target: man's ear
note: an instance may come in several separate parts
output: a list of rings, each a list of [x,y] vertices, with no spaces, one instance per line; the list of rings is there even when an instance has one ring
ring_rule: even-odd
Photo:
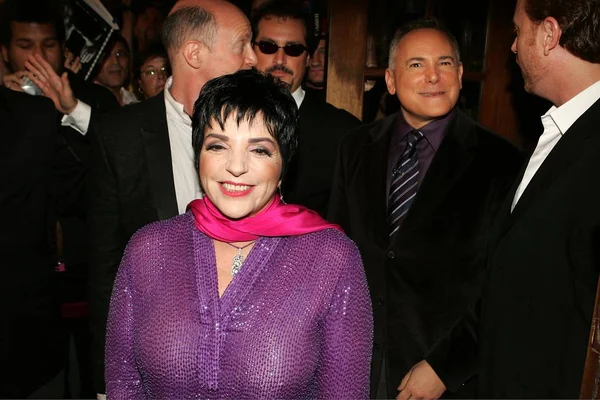
[[[182,52],[184,58],[186,62],[190,66],[195,69],[199,69],[203,62],[207,61],[207,53],[209,53],[209,49],[200,41],[194,40],[190,40],[183,45]]]
[[[551,50],[555,48],[559,45],[561,34],[562,36],[562,31],[558,22],[554,17],[548,17],[543,20],[541,24],[542,32],[544,36],[543,41],[543,45],[544,55],[548,55]]]
[[[388,91],[390,95],[396,95],[395,80],[393,73],[393,70],[392,70],[388,68],[385,71],[385,81]]]

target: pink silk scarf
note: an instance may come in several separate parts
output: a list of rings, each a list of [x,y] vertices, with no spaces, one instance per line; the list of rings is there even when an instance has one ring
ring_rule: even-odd
[[[302,206],[284,204],[276,194],[269,205],[262,211],[256,215],[238,220],[232,220],[223,215],[210,200],[206,197],[192,201],[188,206],[188,210],[191,209],[195,220],[195,225],[201,232],[214,239],[225,242],[239,242],[255,240],[262,236],[274,237],[285,236],[294,236],[322,230],[329,228],[337,229],[343,232],[340,226],[328,222],[317,213]]]

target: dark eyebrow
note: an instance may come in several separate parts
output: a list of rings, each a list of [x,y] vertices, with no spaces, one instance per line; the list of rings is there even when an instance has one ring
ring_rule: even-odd
[[[417,61],[421,62],[425,60],[425,58],[421,57],[413,57],[411,58],[410,58],[406,60],[406,64],[408,64],[412,62]]]
[[[422,62],[426,60],[426,58],[422,57],[411,57],[413,58],[409,58],[406,62],[408,64],[415,61]],[[443,60],[450,60],[454,61],[454,57],[449,55],[446,55],[438,57],[438,61]]]
[[[448,56],[442,56],[437,59],[439,60],[448,60],[455,61],[454,57],[452,56],[446,55]]]
[[[268,142],[274,145],[275,145],[275,143],[271,138],[267,137],[260,137],[258,138],[252,138],[248,140],[249,143],[253,143]]]
[[[204,137],[206,138],[204,139],[208,138],[213,137],[220,140],[227,142],[229,141],[229,137],[225,135],[222,135],[214,133],[210,133]]]
[[[257,138],[251,138],[247,141],[252,144],[257,143],[264,142],[268,142],[274,145],[275,145],[275,143],[271,138],[267,137],[261,137]],[[230,141],[229,140],[229,136],[219,134],[215,133],[210,133],[205,136],[205,140],[207,138],[213,137],[217,139],[226,142]]]

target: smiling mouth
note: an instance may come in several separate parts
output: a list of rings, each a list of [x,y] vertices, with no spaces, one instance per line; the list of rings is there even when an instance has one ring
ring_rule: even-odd
[[[236,184],[231,182],[221,182],[220,185],[221,191],[226,195],[232,197],[237,197],[244,196],[251,192],[254,186],[240,184]]]
[[[435,97],[443,95],[446,92],[440,91],[436,92],[433,92],[421,93],[422,96],[429,97]]]

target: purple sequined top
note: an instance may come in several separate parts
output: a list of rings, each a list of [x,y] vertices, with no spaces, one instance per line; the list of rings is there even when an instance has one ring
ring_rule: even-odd
[[[260,238],[249,253],[240,271],[219,299],[215,255],[213,241],[195,228],[192,214],[188,212],[172,219],[151,224],[143,228],[132,237],[125,252],[114,286],[107,328],[106,357],[107,394],[109,399],[189,399],[338,398],[351,399],[368,398],[372,337],[372,319],[370,298],[359,252],[351,240],[338,230],[330,229],[294,237]]]

